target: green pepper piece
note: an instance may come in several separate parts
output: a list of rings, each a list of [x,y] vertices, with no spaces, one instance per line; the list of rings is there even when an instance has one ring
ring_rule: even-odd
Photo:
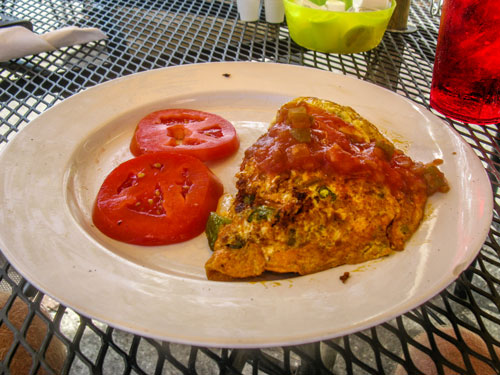
[[[290,248],[291,247],[295,246],[297,240],[296,235],[296,230],[293,228],[292,228],[289,230],[287,244]]]
[[[219,215],[215,212],[211,212],[208,219],[205,230],[206,235],[208,240],[209,246],[212,251],[214,250],[214,245],[217,239],[220,228],[225,225],[231,223],[230,219]]]
[[[255,195],[253,194],[248,195],[244,196],[243,201],[245,204],[251,206],[253,203],[255,199]]]
[[[449,191],[449,186],[446,179],[441,171],[434,165],[427,165],[423,172],[423,176],[425,180],[427,187],[427,191],[428,195],[431,195],[438,191],[441,192],[445,192]]]
[[[245,245],[246,241],[241,237],[237,235],[234,240],[234,241],[229,244],[225,245],[228,247],[232,249],[240,249]]]
[[[306,108],[302,106],[299,107],[289,108],[287,118],[292,128],[298,129],[307,128],[311,128],[311,119],[307,112]]]
[[[295,139],[299,142],[304,143],[309,143],[311,140],[311,132],[310,128],[292,128],[291,127],[290,132],[294,139]]]
[[[248,217],[247,220],[249,223],[255,220],[258,221],[264,220],[268,220],[275,210],[273,208],[265,206],[260,206],[256,208],[255,208]]]
[[[331,201],[335,201],[337,197],[335,193],[331,191],[328,187],[324,186],[321,186],[317,189],[318,193],[318,194],[322,199],[330,197],[333,200]]]
[[[383,150],[384,153],[387,159],[387,160],[391,160],[394,154],[395,149],[393,145],[387,142],[377,140],[376,142],[375,140],[375,146]]]

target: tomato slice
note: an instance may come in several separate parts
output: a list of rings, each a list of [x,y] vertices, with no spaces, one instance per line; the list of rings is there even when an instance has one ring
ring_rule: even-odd
[[[235,129],[231,123],[218,115],[202,111],[186,109],[167,109],[151,113],[142,119],[137,126],[130,147],[132,153],[137,156],[145,153],[163,151],[170,151],[194,156],[203,161],[214,160],[224,158],[234,153],[239,148],[239,141]]]
[[[128,243],[148,246],[178,243],[192,238],[203,232],[210,212],[215,210],[219,199],[223,192],[223,186],[216,176],[197,158],[187,155],[160,152],[143,155],[127,161],[115,168],[105,179],[98,193],[93,210],[93,221],[96,227],[111,238]]]

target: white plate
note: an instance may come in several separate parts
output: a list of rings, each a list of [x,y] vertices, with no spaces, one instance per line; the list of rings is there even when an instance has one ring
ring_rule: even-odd
[[[289,65],[258,63],[211,63],[161,69],[128,76],[88,89],[58,104],[35,119],[9,143],[0,157],[0,248],[15,268],[43,292],[81,313],[119,328],[146,336],[177,342],[216,347],[262,347],[310,342],[346,334],[381,323],[419,305],[445,288],[472,262],[487,235],[492,213],[492,190],[483,166],[470,147],[450,127],[426,110],[391,92],[365,82],[326,71]],[[106,174],[119,163],[132,157],[127,147],[137,121],[149,112],[168,107],[184,107],[214,112],[233,122],[242,140],[241,152],[227,160],[211,166],[228,190],[233,191],[234,177],[244,150],[267,126],[281,105],[295,96],[315,96],[351,106],[377,126],[415,159],[427,162],[439,157],[445,160],[442,169],[452,185],[449,194],[437,194],[430,199],[425,220],[402,252],[384,259],[355,266],[345,266],[303,277],[257,282],[212,282],[205,279],[204,264],[210,254],[204,235],[178,245],[147,248],[124,244],[107,238],[93,227],[90,214],[94,198]],[[338,278],[347,270],[352,275],[344,285]]]

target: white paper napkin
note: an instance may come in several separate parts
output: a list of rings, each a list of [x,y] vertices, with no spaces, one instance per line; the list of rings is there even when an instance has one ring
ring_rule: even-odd
[[[0,28],[0,60],[1,62],[30,55],[34,55],[43,52],[52,51],[63,47],[86,43],[107,38],[106,34],[97,28],[81,28],[73,26],[61,28],[61,29],[43,34],[37,34],[22,26],[11,26],[13,27]]]

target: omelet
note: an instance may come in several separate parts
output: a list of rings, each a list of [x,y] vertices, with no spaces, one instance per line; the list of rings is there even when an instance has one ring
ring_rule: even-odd
[[[437,192],[447,193],[449,186],[438,166],[442,161],[434,160],[426,164],[414,161],[397,148],[371,123],[349,107],[313,97],[299,97],[282,106],[268,129],[245,153],[236,181],[237,195],[226,200],[209,218],[206,230],[208,240],[213,253],[205,265],[207,279],[223,281],[256,277],[266,272],[309,274],[345,264],[355,264],[379,258],[404,249],[405,243],[417,229],[422,219],[427,198]]]

